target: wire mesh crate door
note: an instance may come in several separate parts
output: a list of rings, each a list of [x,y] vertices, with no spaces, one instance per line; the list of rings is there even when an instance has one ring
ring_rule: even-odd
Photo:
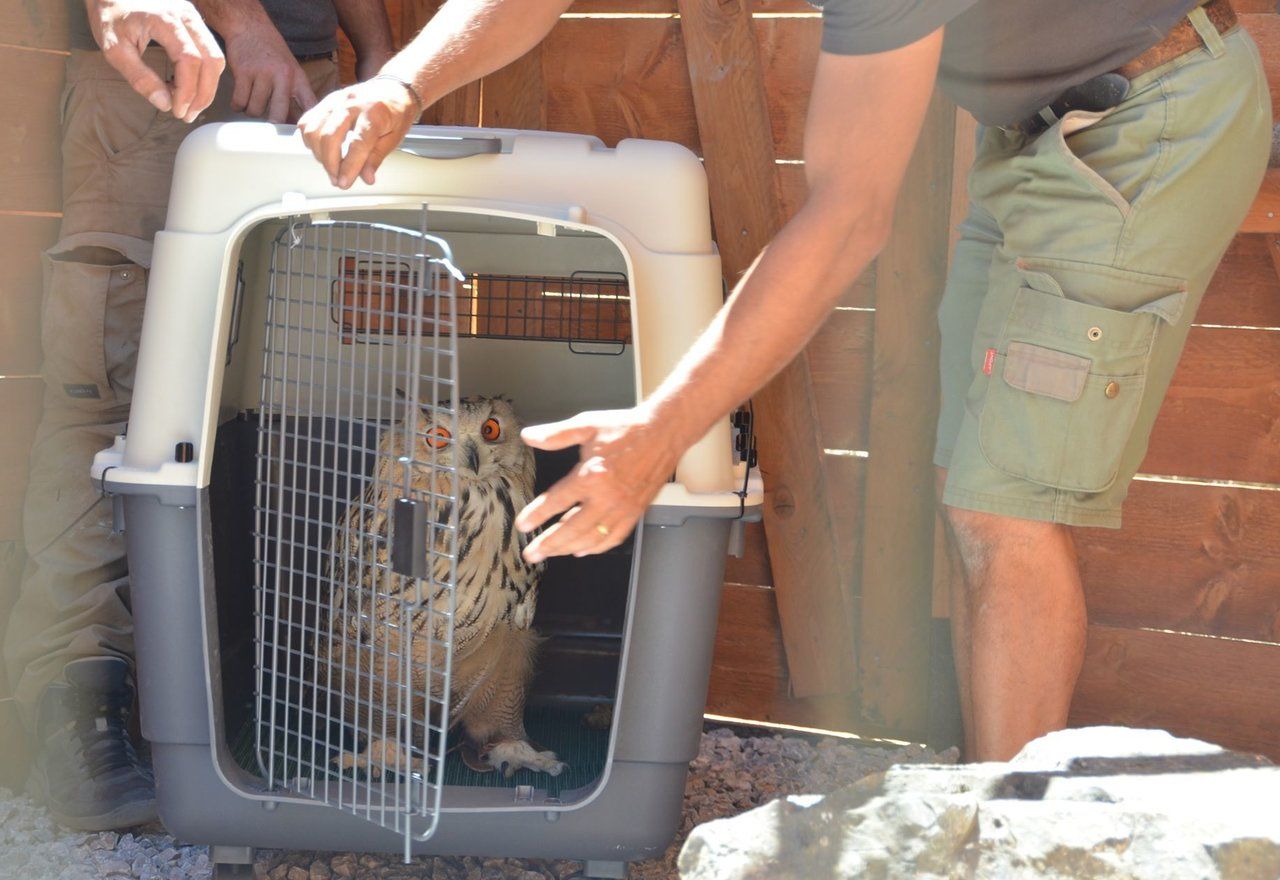
[[[420,232],[373,223],[294,220],[272,243],[259,415],[254,533],[257,610],[257,752],[261,773],[273,789],[317,799],[404,834],[406,840],[429,837],[437,824],[448,722],[457,541],[457,480],[451,438],[457,435],[456,270],[446,242],[427,233],[425,207]]]

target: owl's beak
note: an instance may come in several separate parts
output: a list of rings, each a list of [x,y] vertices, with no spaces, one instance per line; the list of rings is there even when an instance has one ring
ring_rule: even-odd
[[[473,472],[478,474],[480,463],[480,457],[478,447],[474,441],[469,440],[464,443],[464,448],[467,464]]]

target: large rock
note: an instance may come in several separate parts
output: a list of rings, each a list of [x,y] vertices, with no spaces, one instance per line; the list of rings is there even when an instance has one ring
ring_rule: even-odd
[[[678,861],[683,880],[822,880],[834,878],[1137,878],[1156,880],[1280,880],[1280,770],[1264,758],[1230,752],[1208,743],[1174,737],[1164,731],[1103,727],[1057,732],[1032,743],[1008,764],[898,766],[828,796],[782,799],[733,818],[713,821],[694,829]]]

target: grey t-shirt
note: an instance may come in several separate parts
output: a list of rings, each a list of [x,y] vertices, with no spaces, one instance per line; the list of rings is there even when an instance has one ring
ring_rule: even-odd
[[[1158,42],[1199,0],[812,0],[823,9],[822,50],[836,54],[871,54],[904,46],[946,25],[938,83],[951,99],[974,114],[983,124],[1004,125],[1023,119],[1052,102],[1064,89],[1116,68]]]
[[[297,56],[319,55],[335,51],[337,47],[336,34],[338,26],[336,10],[332,0],[260,0],[262,6],[285,40],[291,51]],[[93,50],[97,47],[90,30],[83,0],[67,0],[70,28],[70,43],[73,48]]]

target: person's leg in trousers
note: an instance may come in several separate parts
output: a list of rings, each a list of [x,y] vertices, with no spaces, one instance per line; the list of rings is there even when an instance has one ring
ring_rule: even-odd
[[[935,463],[945,470],[944,505],[961,573],[954,629],[973,760],[1007,760],[1032,738],[1064,726],[1085,649],[1086,616],[1070,526],[1119,527],[1120,511],[1204,290],[1257,189],[1267,158],[1271,113],[1255,45],[1242,30],[1219,37],[1198,9],[1191,14],[1205,46],[1135,80],[1129,98],[1108,114],[1073,114],[1036,138],[986,130],[969,180],[975,215],[995,222],[985,227],[991,260],[984,274],[974,245],[961,242],[942,307],[944,404]]]

